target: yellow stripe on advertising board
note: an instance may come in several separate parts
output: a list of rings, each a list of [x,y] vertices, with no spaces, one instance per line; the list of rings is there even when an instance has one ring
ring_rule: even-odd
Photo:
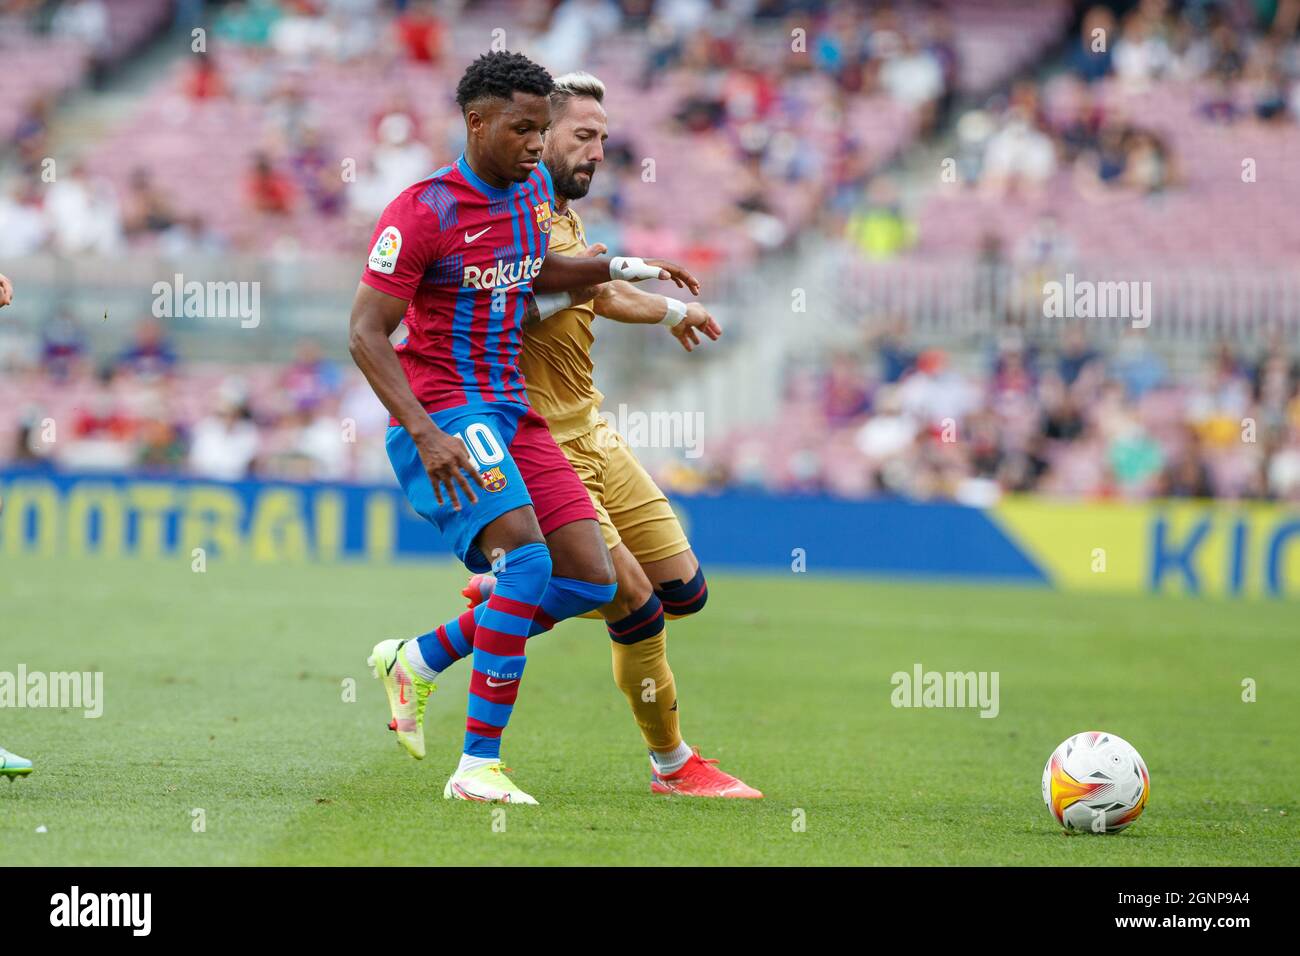
[[[1069,502],[1013,497],[997,505],[988,516],[1046,572],[1055,586],[1065,589],[1226,596],[1300,596],[1300,509],[1276,504],[1190,501],[1164,501],[1146,504],[1113,502]]]

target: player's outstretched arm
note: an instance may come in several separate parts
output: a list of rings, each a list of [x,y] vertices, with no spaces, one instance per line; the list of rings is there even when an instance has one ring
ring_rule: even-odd
[[[694,295],[698,295],[700,287],[698,280],[686,269],[667,260],[655,259],[645,260],[628,256],[573,257],[549,253],[545,258],[541,269],[533,281],[532,289],[535,294],[567,292],[597,285],[612,279],[636,281],[655,278],[672,281],[681,288],[686,288]]]
[[[4,275],[0,273],[0,308],[11,303],[13,294],[13,287],[11,281]]]
[[[617,280],[599,286],[593,302],[593,309],[597,314],[616,321],[631,324],[666,324],[686,351],[691,351],[700,344],[700,334],[715,342],[723,332],[717,321],[699,303],[685,303],[673,298],[640,290],[627,281]]]
[[[465,477],[470,474],[474,483],[483,483],[463,441],[440,431],[412,392],[389,338],[401,322],[407,310],[407,301],[359,283],[350,319],[349,350],[354,360],[385,407],[412,437],[430,479],[436,500],[443,504],[443,485],[455,510],[460,510],[461,504],[455,489],[458,485],[470,504],[478,501],[473,486]]]

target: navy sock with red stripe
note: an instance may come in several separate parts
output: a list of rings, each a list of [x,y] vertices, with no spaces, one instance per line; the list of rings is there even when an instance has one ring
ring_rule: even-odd
[[[662,603],[665,613],[671,616],[683,616],[696,613],[702,609],[707,601],[708,591],[703,571],[701,566],[690,581],[684,582],[677,580],[659,583],[654,589]]]
[[[607,623],[607,629],[611,640],[619,644],[630,645],[638,643],[661,633],[665,629],[664,609],[659,598],[652,594],[642,606],[619,621]]]

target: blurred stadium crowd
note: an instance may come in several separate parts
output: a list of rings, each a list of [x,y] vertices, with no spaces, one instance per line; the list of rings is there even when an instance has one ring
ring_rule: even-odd
[[[1109,353],[1091,345],[1079,325],[1055,349],[1040,349],[1011,334],[980,359],[959,365],[943,349],[914,348],[897,325],[882,326],[826,364],[796,367],[789,376],[787,401],[780,419],[757,431],[732,435],[725,449],[713,449],[728,471],[714,480],[794,491],[823,491],[851,497],[877,494],[989,504],[1005,493],[1026,492],[1099,498],[1206,497],[1300,501],[1300,362],[1282,348],[1248,357],[1222,345],[1197,374],[1179,380],[1136,331]]]
[[[1289,258],[1300,243],[1300,223],[1288,212],[1300,197],[1300,177],[1288,175],[1300,138],[1300,45],[1296,44],[1300,4],[1291,0],[1247,4],[1142,0],[1121,18],[1104,6],[1088,7],[1051,69],[962,110],[953,125],[952,170],[911,215],[901,207],[889,176],[874,181],[850,231],[867,257],[880,261],[909,250],[939,255],[980,251],[1059,265],[1079,256],[1135,257],[1147,263],[1197,258],[1240,263],[1277,262]],[[1274,173],[1256,180],[1260,168]]]
[[[810,19],[801,0],[566,0],[562,2],[482,3],[370,0],[234,0],[220,5],[194,0],[175,14],[176,24],[211,23],[202,51],[166,61],[128,120],[51,185],[39,179],[55,97],[128,48],[126,40],[107,48],[97,37],[129,34],[118,18],[167,17],[169,0],[0,0],[6,19],[5,51],[21,49],[24,62],[0,99],[0,131],[11,131],[22,171],[7,191],[3,216],[19,225],[0,240],[0,252],[13,256],[50,248],[65,254],[246,249],[262,252],[353,251],[389,198],[461,150],[464,131],[451,94],[468,56],[458,48],[480,49],[496,30],[559,73],[578,66],[598,72],[607,83],[614,136],[584,215],[594,242],[652,242],[667,257],[689,258],[704,271],[719,263],[747,265],[763,250],[780,248],[839,199],[856,194],[870,172],[933,122],[957,89],[959,55],[952,15],[909,8],[906,17],[887,7],[870,13],[853,3],[811,4],[826,11]],[[1015,65],[993,60],[976,18],[973,54],[977,74]],[[1053,3],[1032,18],[1041,34],[1063,8]],[[808,35],[792,51],[785,20],[797,21]],[[1005,31],[1008,4],[983,0],[1002,17]],[[189,50],[184,35],[172,45]]]
[[[583,210],[589,240],[676,258],[709,275],[776,266],[813,234],[848,244],[863,269],[935,261],[1005,261],[1054,275],[1091,256],[1142,262],[1293,264],[1300,245],[1300,175],[1243,190],[1242,155],[1271,170],[1300,156],[1300,0],[1154,0],[1093,6],[1063,2],[857,3],[840,0],[580,0],[470,3],[375,0],[0,0],[0,132],[10,143],[0,201],[0,256],[180,256],[250,251],[279,257],[354,256],[386,200],[461,150],[463,132],[450,93],[465,62],[503,25],[506,45],[535,55],[555,73],[579,67],[597,72],[610,88],[611,146]],[[1005,331],[978,356],[924,346],[905,319],[860,302],[844,322],[867,329],[853,347],[790,361],[779,421],[711,438],[704,460],[667,466],[663,481],[684,490],[728,486],[985,502],[1012,491],[1104,496],[1187,495],[1300,500],[1300,367],[1284,341],[1258,356],[1227,345],[1205,351],[1199,370],[1173,366],[1136,331],[1113,345],[1076,322],[1063,340],[1045,345],[1022,314],[1001,316]],[[304,339],[292,364],[227,366],[180,357],[163,325],[143,319],[118,355],[94,354],[78,318],[61,312],[31,329],[0,313],[0,460],[208,475],[389,480],[381,443],[386,417],[357,373]],[[143,56],[158,60],[129,114],[48,182],[40,177],[63,103],[120,75]],[[189,53],[192,27],[206,26],[204,52]],[[66,430],[51,444],[41,433],[49,420]]]
[[[944,350],[912,347],[900,322],[874,328],[855,350],[843,351],[827,364],[799,365],[789,374],[787,398],[778,421],[709,441],[702,462],[667,464],[659,477],[675,490],[713,490],[729,486],[856,497],[881,494],[986,504],[1011,491],[1102,497],[1192,496],[1300,501],[1300,364],[1281,347],[1251,358],[1222,345],[1197,378],[1179,382],[1135,331],[1110,355],[1092,346],[1077,325],[1056,350],[1044,350],[1009,336],[979,362],[958,366]],[[389,477],[382,443],[388,416],[354,367],[331,361],[311,339],[300,342],[291,364],[182,363],[158,321],[142,320],[124,350],[106,361],[90,356],[79,324],[65,316],[47,324],[39,338],[0,330],[0,403],[7,411],[0,460],[36,466],[184,473],[231,480],[245,477],[382,481]]]
[[[25,466],[195,475],[226,480],[256,477],[286,479],[387,480],[389,473],[382,440],[389,418],[358,371],[327,358],[312,340],[301,341],[290,364],[225,365],[182,362],[163,325],[152,319],[141,320],[120,352],[106,359],[91,355],[81,325],[65,314],[45,325],[39,338],[0,333],[0,401],[8,411],[1,459]]]

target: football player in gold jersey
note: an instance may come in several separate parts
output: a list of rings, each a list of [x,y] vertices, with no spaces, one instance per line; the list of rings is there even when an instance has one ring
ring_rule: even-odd
[[[677,694],[666,651],[666,620],[695,614],[706,604],[707,588],[702,570],[666,498],[621,437],[598,412],[603,397],[593,384],[592,325],[597,314],[625,323],[667,325],[688,352],[701,343],[700,336],[716,340],[722,329],[703,307],[640,290],[619,279],[580,293],[537,297],[540,320],[525,325],[520,361],[531,405],[547,419],[553,437],[589,491],[617,573],[618,588],[614,600],[599,610],[610,634],[615,682],[628,700],[650,753],[652,792],[711,797],[756,798],[763,794],[723,771],[684,742],[680,733]],[[557,78],[552,96],[552,125],[546,137],[543,159],[553,178],[557,203],[550,220],[550,252],[576,256],[601,254],[605,247],[587,245],[582,222],[571,203],[587,195],[607,138],[603,83],[588,73],[572,73]],[[490,595],[492,577],[476,574],[465,591],[472,607]]]

